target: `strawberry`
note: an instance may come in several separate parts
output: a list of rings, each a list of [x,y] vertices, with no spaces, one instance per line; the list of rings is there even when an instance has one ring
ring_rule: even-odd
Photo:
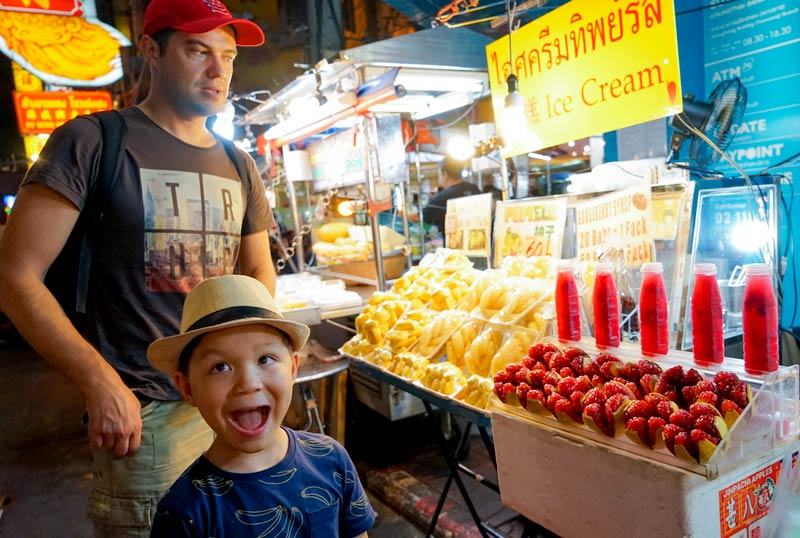
[[[714,381],[718,389],[718,394],[727,398],[733,390],[740,382],[740,378],[735,373],[727,371],[720,371],[714,377]]]
[[[496,381],[494,384],[493,389],[496,396],[502,400],[500,401],[505,401],[503,398],[503,393],[502,388],[504,384],[504,382],[500,381]]]
[[[524,382],[526,384],[530,382],[530,370],[523,366],[514,374],[514,383],[518,385]]]
[[[547,371],[543,376],[542,380],[543,384],[550,384],[556,386],[562,377],[558,373],[551,371]]]
[[[662,433],[665,444],[670,452],[674,454],[674,445],[677,435],[681,433],[685,433],[685,430],[678,426],[674,424],[666,424],[664,428]]]
[[[533,389],[528,392],[526,396],[526,405],[525,407],[528,411],[541,414],[547,411],[546,406],[546,398],[543,392],[537,389]]]
[[[557,385],[557,389],[558,393],[567,398],[574,392],[577,384],[576,378],[572,377],[565,377],[559,381]]]
[[[554,408],[554,413],[557,419],[563,422],[573,421],[578,423],[583,424],[582,414],[578,413],[571,401],[567,399],[561,399],[556,401]]]
[[[542,390],[543,390],[544,395],[549,398],[551,394],[558,394],[556,385],[548,384],[550,383],[545,383]]]
[[[520,361],[515,363],[510,363],[506,365],[505,369],[510,378],[513,379],[517,372],[521,370],[524,366]]]
[[[526,401],[527,393],[532,389],[527,383],[523,382],[517,386],[515,391],[519,401],[520,406],[524,408],[526,407]]]
[[[617,366],[616,368],[617,362],[612,361],[608,361],[600,365],[600,375],[604,377],[606,380],[610,380],[616,377]]]
[[[679,426],[682,429],[687,431],[691,429],[694,423],[695,418],[693,417],[691,413],[683,409],[679,409],[671,414],[669,418],[669,423]]]
[[[526,357],[523,357],[522,362],[523,366],[531,370],[535,367],[536,364],[539,364],[532,358],[528,356],[524,356]]]
[[[622,378],[627,381],[638,382],[642,375],[638,367],[635,363],[611,363],[611,369],[615,376]]]
[[[721,413],[728,428],[731,428],[743,411],[734,401],[727,399],[723,399],[720,405]]]
[[[520,405],[516,392],[516,388],[513,384],[509,383],[504,383],[501,390],[502,392],[501,400],[506,403],[512,405]]]
[[[658,375],[650,374],[645,374],[640,378],[639,383],[645,394],[654,392],[658,383],[659,379]]]
[[[599,365],[596,360],[592,360],[584,365],[583,373],[591,378],[595,377],[600,375]]]
[[[599,375],[593,375],[591,378],[592,384],[597,387],[601,386],[605,383],[606,379],[601,375],[597,374]]]
[[[691,367],[684,375],[682,379],[680,384],[683,386],[691,385],[695,385],[702,381],[703,379],[702,375],[695,369]]]
[[[597,355],[595,360],[599,366],[606,363],[610,362],[614,362],[618,363],[621,362],[619,358],[614,355],[610,353],[604,353],[606,352]]]
[[[663,446],[663,430],[667,424],[664,418],[653,416],[648,419],[648,431],[652,449],[653,448],[659,448]]]
[[[607,397],[617,394],[623,394],[627,397],[631,399],[636,399],[636,395],[626,384],[616,381],[612,380],[604,383],[604,391]]]
[[[711,391],[705,391],[698,394],[695,403],[706,403],[711,405],[716,406],[718,402],[718,397],[716,393]]]
[[[581,413],[583,409],[583,405],[582,403],[585,393],[582,391],[576,389],[576,390],[572,392],[569,398],[573,405],[573,406],[578,413]]]
[[[556,412],[556,405],[559,401],[564,400],[569,401],[556,392],[552,392],[547,398],[546,405],[547,409],[555,416]]]
[[[689,385],[690,386],[683,386],[680,392],[684,405],[691,405],[695,401],[697,393],[697,386],[693,386]]]
[[[509,382],[510,379],[508,373],[504,370],[500,370],[495,374],[494,379],[493,377],[495,383],[498,383],[503,384],[507,382]]]
[[[697,452],[696,456],[701,464],[707,463],[719,442],[720,441],[701,429],[693,429],[690,433],[691,440],[695,447]]]
[[[652,448],[652,444],[650,439],[648,426],[646,417],[636,416],[625,422],[625,434],[634,441],[648,448]]]
[[[690,433],[685,431],[677,434],[674,440],[674,454],[684,460],[695,462],[697,461],[698,453],[697,447],[692,440]]]
[[[559,370],[559,374],[563,377],[569,377],[574,378],[575,376],[575,372],[570,367],[566,366],[564,367],[563,367]]]
[[[544,362],[544,355],[549,352],[557,352],[558,350],[556,346],[552,344],[548,343],[536,343],[531,346],[528,351],[528,356],[533,359],[537,362]]]
[[[638,368],[642,375],[653,375],[658,376],[662,374],[663,370],[660,365],[655,362],[651,360],[645,359],[640,359],[636,364]]]
[[[559,371],[563,368],[569,368],[570,360],[561,353],[559,352],[550,352],[545,355],[545,360],[547,363],[549,368],[554,371]]]
[[[734,401],[739,407],[743,409],[747,407],[751,398],[752,390],[747,382],[742,381],[736,385],[736,387],[730,392],[730,399]]]
[[[621,394],[615,394],[607,398],[605,406],[606,416],[608,422],[609,428],[615,432],[621,431],[624,426],[623,416],[625,410],[632,400],[627,395]]]
[[[664,383],[671,385],[678,385],[681,381],[684,374],[682,366],[676,365],[664,371],[661,378]]]
[[[584,423],[588,425],[593,431],[614,437],[615,433],[613,429],[609,425],[606,417],[604,405],[599,403],[593,403],[584,407],[582,416]]]
[[[575,390],[583,392],[587,392],[593,388],[591,381],[588,376],[582,375],[576,378],[576,383]]]
[[[627,424],[633,417],[639,417],[648,418],[656,414],[655,406],[650,402],[643,400],[635,400],[626,409],[624,413],[624,420]]]
[[[668,421],[672,413],[678,410],[678,405],[664,397],[664,401],[659,401],[656,405],[658,416],[667,421]]]
[[[665,395],[667,391],[671,390],[675,390],[675,386],[671,383],[663,376],[658,379],[654,391]]]
[[[543,378],[546,371],[541,369],[535,369],[530,372],[529,383],[532,388],[541,390],[544,387]]]
[[[582,402],[585,407],[592,404],[596,403],[602,405],[600,406],[605,406],[606,397],[604,391],[602,387],[596,387],[589,390],[584,397]]]
[[[696,389],[696,393],[699,394],[703,392],[710,391],[716,394],[718,392],[716,384],[711,380],[703,380],[695,385]]]
[[[696,402],[690,406],[689,410],[691,414],[695,419],[700,416],[706,414],[710,414],[716,416],[720,416],[720,413],[715,406],[706,403],[700,402]]]
[[[718,423],[719,417],[709,414],[703,415],[696,418],[693,425],[693,429],[701,430],[718,439],[721,439],[725,434],[719,430]]]

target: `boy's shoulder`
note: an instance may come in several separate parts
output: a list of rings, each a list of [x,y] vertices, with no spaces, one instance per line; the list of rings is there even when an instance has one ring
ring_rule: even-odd
[[[286,430],[290,437],[290,442],[296,443],[296,448],[307,457],[314,458],[327,457],[336,455],[347,454],[343,446],[331,437],[326,435],[302,430],[294,430],[286,428]]]

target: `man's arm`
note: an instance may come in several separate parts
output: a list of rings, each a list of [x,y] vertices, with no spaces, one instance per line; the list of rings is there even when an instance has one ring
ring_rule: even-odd
[[[105,360],[76,330],[44,283],[46,272],[63,247],[79,216],[79,210],[64,197],[48,187],[31,183],[20,190],[0,243],[0,307],[24,337],[42,357],[52,364],[80,389],[87,401],[90,441],[94,446],[108,450],[119,457],[135,452],[139,448],[141,431],[140,404],[136,397],[124,384],[119,376]]]
[[[238,261],[240,270],[243,274],[255,278],[264,284],[273,296],[275,295],[276,281],[276,274],[271,255],[268,231],[267,230],[246,235],[242,237]]]

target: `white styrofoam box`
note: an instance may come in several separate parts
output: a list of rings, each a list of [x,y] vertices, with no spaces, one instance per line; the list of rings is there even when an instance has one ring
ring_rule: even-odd
[[[644,457],[621,448],[596,442],[580,433],[554,428],[496,409],[491,413],[501,495],[504,504],[565,538],[595,537],[656,538],[721,538],[759,536],[754,529],[766,530],[787,516],[785,510],[755,520],[759,513],[750,511],[757,499],[749,497],[755,486],[766,484],[767,477],[777,482],[772,503],[792,494],[788,486],[800,471],[797,456],[800,446],[800,438],[745,461],[736,469],[709,480],[704,475]],[[751,534],[743,533],[736,525],[743,515],[749,515]],[[729,521],[734,523],[733,530],[726,525]],[[780,468],[786,475],[777,474]]]

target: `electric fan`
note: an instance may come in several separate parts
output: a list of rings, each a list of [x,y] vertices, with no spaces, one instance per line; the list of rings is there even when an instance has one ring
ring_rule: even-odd
[[[687,95],[684,99],[684,110],[671,119],[670,125],[674,130],[670,143],[671,154],[677,157],[685,139],[692,138],[688,157],[698,166],[704,168],[711,166],[719,160],[720,154],[705,141],[690,130],[689,126],[693,126],[711,140],[721,151],[725,151],[734,139],[733,126],[739,124],[745,111],[747,96],[746,90],[738,78],[721,82],[709,96],[709,102],[695,101],[692,95]]]

